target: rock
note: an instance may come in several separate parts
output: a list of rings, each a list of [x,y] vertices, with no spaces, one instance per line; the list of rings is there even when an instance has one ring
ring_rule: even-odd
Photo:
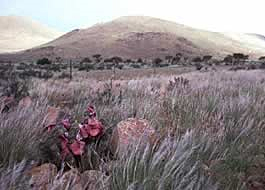
[[[66,172],[59,178],[54,181],[53,188],[51,189],[57,190],[66,189],[70,189],[75,190],[82,189],[81,183],[81,176],[77,169],[72,169]]]
[[[129,118],[128,120],[122,121],[119,124],[118,122],[117,129],[119,138],[118,143],[119,152],[120,152],[126,148],[126,146],[130,144],[135,142],[136,144],[140,140],[144,142],[149,142],[151,141],[153,136],[155,133],[155,129],[151,127],[148,121],[144,119]]]
[[[42,190],[48,190],[50,185],[51,185],[57,174],[57,168],[55,165],[51,164],[43,164],[43,165],[36,167],[32,168],[27,174],[31,176],[30,185],[33,188],[31,189]]]
[[[249,178],[248,176],[247,183],[247,185],[246,183],[248,190],[264,190],[265,188],[265,176],[250,176]]]
[[[58,117],[59,115],[60,109],[53,107],[49,107],[47,111],[47,113],[44,120],[44,126],[55,125]]]
[[[265,159],[264,155],[257,155],[253,158],[252,159],[252,163],[250,167],[248,168],[246,172],[247,176],[258,176],[256,175],[260,176],[264,175],[265,177]]]
[[[11,97],[7,96],[3,96],[2,98],[1,96],[0,103],[0,111],[1,113],[6,112],[8,112],[10,109],[11,108],[15,106],[16,105],[16,101],[15,101],[14,97],[10,96]]]
[[[65,113],[64,111],[59,108],[53,107],[49,107],[47,111],[47,113],[44,120],[44,126],[46,127],[50,125],[54,125],[64,117]]]
[[[104,190],[108,190],[109,188],[109,178],[100,171],[94,170],[89,170],[82,173],[81,178],[81,184],[83,188],[83,189],[88,190],[97,190],[99,189]]]
[[[252,165],[247,169],[246,174],[248,176],[247,181],[247,186],[249,190],[264,190],[265,188],[265,158],[263,154],[261,155],[256,155],[252,160]]]
[[[32,99],[28,96],[27,96],[23,98],[19,101],[19,106],[25,108],[29,108],[32,104]]]

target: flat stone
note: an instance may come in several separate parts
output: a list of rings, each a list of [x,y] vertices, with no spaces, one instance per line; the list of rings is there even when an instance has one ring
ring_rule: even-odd
[[[249,178],[248,176],[247,183],[247,189],[250,190],[264,190],[265,188],[265,176],[250,176]]]
[[[32,99],[28,96],[27,96],[23,98],[19,101],[19,106],[25,108],[29,108],[32,104]]]
[[[47,114],[45,115],[44,122],[44,126],[46,127],[50,125],[54,125],[59,121],[57,120],[63,119],[63,115],[65,115],[65,113],[62,109],[55,107],[49,107],[47,111]]]
[[[30,185],[32,188],[33,189],[39,190],[39,189],[43,190],[47,190],[49,189],[49,185],[51,185],[57,174],[57,168],[55,165],[51,164],[43,164],[43,165],[36,167],[32,168],[27,174],[31,176]]]
[[[80,184],[81,176],[78,170],[76,169],[71,169],[63,174],[62,176],[55,180],[53,184],[53,188],[51,188],[55,190],[68,189],[74,189],[79,190],[77,189],[82,189],[81,182]]]
[[[97,190],[99,189],[104,190],[108,190],[109,188],[109,182],[108,177],[101,172],[102,171],[92,170],[87,170],[81,174],[81,184],[83,188],[83,189],[90,190]]]
[[[155,133],[155,129],[150,125],[149,121],[148,121],[144,119],[129,118],[129,119],[122,121],[117,125],[118,137],[119,135],[118,145],[119,151],[121,151],[126,148],[126,146],[132,143],[138,143],[140,139],[142,143],[143,142],[151,142],[153,137]]]
[[[15,97],[9,96],[11,97],[5,96],[4,96],[0,98],[0,110],[1,114],[3,112],[9,111],[9,109],[15,106],[16,102],[14,98]]]

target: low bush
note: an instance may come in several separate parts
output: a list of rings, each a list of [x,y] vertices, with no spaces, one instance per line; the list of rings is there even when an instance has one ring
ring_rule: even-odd
[[[39,65],[50,65],[51,63],[51,61],[47,58],[44,58],[37,60],[36,64]]]

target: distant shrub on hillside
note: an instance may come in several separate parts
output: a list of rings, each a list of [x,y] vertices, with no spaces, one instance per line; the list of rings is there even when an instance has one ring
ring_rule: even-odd
[[[139,63],[143,63],[143,61],[140,57],[137,61]]]
[[[125,63],[131,63],[134,62],[130,59],[127,59],[126,58]]]
[[[203,67],[201,63],[198,62],[195,64],[196,70],[201,70]]]
[[[118,69],[122,70],[124,66],[125,65],[119,64],[117,66]]]
[[[46,72],[42,72],[40,76],[39,77],[39,78],[43,79],[47,79],[45,80],[52,78],[53,77],[53,73],[50,71],[44,71]]]
[[[111,58],[111,62],[114,63],[119,63],[123,62],[123,59],[121,57],[115,56]]]
[[[24,69],[29,68],[29,65],[26,64],[22,62],[23,63],[21,63],[18,65],[16,67],[17,70],[26,70]]]
[[[265,59],[265,56],[261,56],[260,58],[259,56],[259,61],[263,61],[264,63]]]
[[[48,65],[52,63],[48,58],[43,58],[38,60],[37,60],[36,64],[39,65]]]
[[[243,66],[235,66],[231,68],[228,70],[232,71],[245,70],[247,68]]]
[[[81,62],[82,63],[92,63],[91,59],[88,57],[84,58]]]
[[[36,77],[38,77],[36,78],[41,77],[41,71],[37,71],[32,69],[26,69],[28,70],[23,70],[25,71],[21,72],[18,74],[19,78],[25,79],[28,78]]]
[[[97,63],[101,62],[102,58],[101,54],[96,54],[92,56],[94,59],[96,63]]]
[[[207,55],[203,56],[202,60],[206,62],[207,62],[212,59],[212,56],[210,55]]]
[[[227,65],[227,63],[232,63],[233,61],[233,56],[229,55],[228,55],[224,58],[223,63],[224,61]]]
[[[104,70],[105,68],[105,67],[104,63],[99,63],[101,64],[97,64],[95,67],[96,70]]]
[[[60,79],[70,78],[70,74],[65,72],[63,72],[57,77]]]
[[[202,62],[201,56],[200,58],[199,56],[192,59],[192,61],[196,63],[201,62]]]
[[[133,62],[130,66],[133,68],[139,69],[140,67],[141,69],[141,65],[134,63]]]
[[[78,68],[79,71],[87,71],[87,72],[91,70],[94,70],[95,68],[94,64],[90,63],[85,63],[87,64],[80,64]]]
[[[265,61],[263,64],[262,62],[259,68],[260,69],[265,69]]]
[[[160,63],[161,64],[163,60],[160,58],[155,58],[153,61],[153,67],[160,67]]]

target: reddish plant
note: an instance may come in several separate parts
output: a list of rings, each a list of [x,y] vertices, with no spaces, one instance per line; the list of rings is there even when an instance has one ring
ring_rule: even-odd
[[[68,134],[69,129],[70,131],[71,125],[69,118],[66,118],[61,121],[62,126],[66,132],[65,132],[58,137],[60,141],[61,147],[61,158],[63,162],[67,156],[68,155],[72,153],[75,156],[81,156],[85,151],[85,147],[88,140],[97,138],[102,136],[104,132],[104,129],[102,123],[98,120],[96,118],[96,112],[94,107],[92,106],[88,106],[87,110],[88,114],[88,118],[85,118],[83,124],[79,124],[79,131],[76,137],[76,138],[72,144],[69,143]],[[48,132],[50,132],[58,125],[54,124],[51,124],[44,128],[46,128]]]

